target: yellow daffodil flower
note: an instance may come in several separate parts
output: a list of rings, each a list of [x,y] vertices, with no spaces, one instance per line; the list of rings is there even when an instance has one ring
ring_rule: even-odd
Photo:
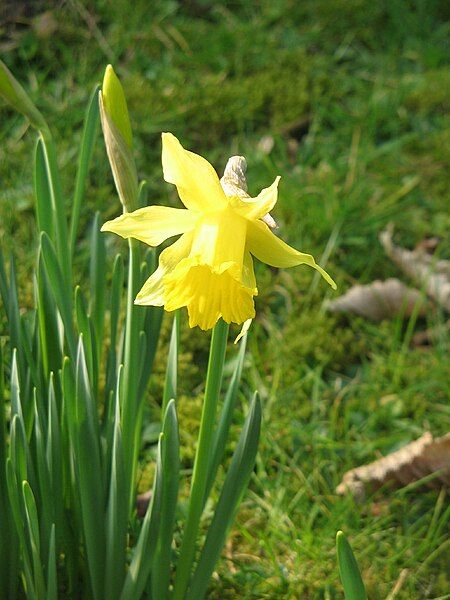
[[[163,306],[168,312],[186,306],[188,310],[190,327],[198,326],[204,330],[212,328],[221,316],[228,323],[242,323],[255,316],[254,299],[258,292],[253,267],[253,257],[274,267],[289,267],[306,264],[317,269],[329,284],[335,289],[335,283],[310,255],[299,252],[280,240],[262,219],[272,210],[277,200],[278,176],[271,186],[265,189],[255,198],[233,192],[222,185],[212,165],[202,157],[184,149],[176,137],[169,133],[162,133],[162,162],[164,179],[176,186],[181,200],[186,208],[180,209],[161,206],[149,206],[121,216],[104,224],[101,231],[111,231],[125,238],[133,237],[151,246],[158,246],[167,239],[181,234],[180,238],[161,252],[157,269],[145,283],[136,298],[135,304]]]

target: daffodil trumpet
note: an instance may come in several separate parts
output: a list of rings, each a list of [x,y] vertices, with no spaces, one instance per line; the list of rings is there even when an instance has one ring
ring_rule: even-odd
[[[103,225],[102,230],[113,232],[125,238],[135,238],[151,246],[157,246],[169,238],[180,235],[179,239],[161,252],[157,269],[144,284],[135,300],[135,304],[162,306],[169,312],[187,306],[190,327],[198,326],[204,330],[211,329],[220,318],[229,323],[241,324],[255,316],[254,298],[258,293],[253,266],[253,257],[274,267],[290,267],[305,264],[317,269],[328,283],[335,289],[336,285],[329,275],[317,264],[312,256],[295,250],[276,236],[267,223],[273,226],[273,220],[267,216],[277,203],[279,177],[255,198],[251,198],[229,175],[220,180],[212,165],[202,157],[184,149],[176,137],[169,133],[162,133],[162,162],[164,179],[177,187],[179,196],[185,208],[181,209],[155,205],[128,212]],[[241,169],[246,162],[239,156]]]

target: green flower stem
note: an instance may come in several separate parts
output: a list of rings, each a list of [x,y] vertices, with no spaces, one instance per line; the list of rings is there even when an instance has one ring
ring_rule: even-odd
[[[182,600],[189,584],[192,564],[194,559],[197,536],[204,505],[203,501],[207,483],[211,449],[215,423],[216,411],[220,392],[226,348],[229,326],[221,319],[216,325],[213,331],[211,344],[206,383],[205,395],[201,420],[197,451],[195,458],[187,519],[177,569],[173,600]]]
[[[138,370],[139,362],[138,358],[139,348],[139,307],[134,305],[134,301],[140,281],[140,256],[138,244],[135,239],[129,239],[129,266],[127,296],[124,354],[123,359],[124,371],[122,393],[122,415],[124,458],[127,471],[126,476],[127,487],[129,494],[129,505],[131,510],[134,499],[134,475],[136,468],[139,446],[140,427],[139,422],[142,418],[142,412],[138,407]]]

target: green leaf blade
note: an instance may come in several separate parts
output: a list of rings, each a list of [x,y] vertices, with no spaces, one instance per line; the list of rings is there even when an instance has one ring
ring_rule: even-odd
[[[175,401],[171,400],[168,404],[163,423],[162,452],[163,485],[161,515],[161,526],[158,545],[152,570],[152,596],[161,600],[167,600],[169,596],[169,590],[172,542],[176,511],[179,486],[180,450],[178,422],[175,405]]]
[[[367,596],[364,584],[362,580],[358,565],[350,545],[342,531],[339,531],[336,536],[336,545],[340,576],[344,591],[346,600],[367,600]]]
[[[98,94],[100,86],[96,85],[90,98],[84,122],[84,127],[80,149],[74,196],[72,204],[72,212],[70,228],[70,242],[71,256],[73,257],[75,248],[82,201],[84,196],[88,174],[98,130],[99,118],[99,113]]]

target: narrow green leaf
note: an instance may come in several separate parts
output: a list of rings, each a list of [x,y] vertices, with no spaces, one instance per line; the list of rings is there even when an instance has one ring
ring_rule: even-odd
[[[0,522],[1,526],[0,545],[0,589],[5,593],[5,597],[10,598],[15,598],[17,591],[17,586],[19,578],[18,549],[17,536],[11,512],[11,507],[8,497],[6,470],[7,451],[6,438],[5,404],[3,353],[1,343],[0,346]]]
[[[104,597],[105,539],[105,532],[99,520],[104,510],[104,484],[100,458],[98,418],[97,410],[92,397],[82,338],[80,338],[77,354],[76,377],[76,412],[74,428],[74,458],[81,508],[83,531],[92,590],[95,599],[99,600]]]
[[[122,439],[120,407],[121,369],[117,382],[114,427],[114,432],[112,444],[111,469],[109,495],[106,517],[106,538],[107,542],[106,549],[105,592],[105,597],[112,600],[120,597],[120,592],[124,584],[126,557],[126,541],[128,518],[128,495],[126,487]]]
[[[139,600],[145,588],[150,571],[154,554],[157,546],[161,519],[161,509],[164,472],[162,468],[162,454],[161,439],[163,434],[161,434],[158,446],[158,452],[156,466],[155,479],[153,487],[151,501],[146,513],[136,547],[134,548],[133,555],[122,592],[120,596],[121,600]]]
[[[31,378],[30,385],[39,391],[41,388],[41,379],[39,371],[39,362],[33,347],[33,340],[32,338],[33,334],[32,329],[35,329],[34,319],[35,315],[31,311],[27,314],[20,316],[20,332],[21,348],[29,375]],[[30,317],[32,317],[31,322],[30,321]]]
[[[46,600],[57,600],[58,596],[57,577],[57,563],[56,552],[55,529],[55,524],[52,524],[50,536],[49,547],[49,554],[47,570],[47,591]]]
[[[336,546],[340,577],[344,590],[346,600],[367,600],[367,596],[366,592],[357,563],[350,545],[342,531],[338,531],[336,538]]]
[[[25,534],[23,518],[24,507],[22,510],[23,498],[19,491],[19,487],[15,468],[12,459],[8,458],[6,464],[6,469],[8,494],[11,510],[15,524],[16,534],[20,541],[20,556],[23,566],[23,570],[26,586],[27,594],[29,598],[33,599],[37,597],[34,585],[34,581],[32,568],[31,549]],[[13,418],[13,422],[19,420],[17,416]]]
[[[229,468],[205,542],[200,558],[187,594],[187,600],[201,600],[205,594],[216,563],[225,542],[227,533],[233,521],[242,496],[246,490],[255,462],[259,438],[261,421],[261,408],[258,395],[256,392],[254,397]]]
[[[70,466],[69,450],[70,452],[68,441],[63,447],[61,441],[65,434],[64,430],[65,426],[64,421],[60,424],[56,397],[53,380],[51,376],[49,386],[48,401],[47,435],[45,452],[50,481],[50,488],[53,499],[53,506],[55,517],[55,524],[58,524],[58,539],[61,539],[65,532],[66,522],[63,488],[63,463],[67,464],[65,469],[69,470]]]
[[[39,232],[45,231],[50,239],[54,239],[54,227],[52,209],[52,202],[45,157],[43,142],[42,138],[39,138],[36,145],[35,156],[35,183],[36,205],[36,213]]]
[[[13,416],[10,428],[10,441],[9,454],[18,482],[26,480],[34,484],[37,480],[34,466],[32,461],[27,437],[25,429],[25,424],[20,412]]]
[[[10,430],[10,441],[9,456],[8,460],[10,460],[14,472],[20,480],[25,479],[27,475],[27,445],[24,431],[22,423],[17,413],[12,419]]]
[[[87,313],[86,305],[83,294],[80,287],[78,285],[75,290],[75,310],[79,335],[82,334],[83,338],[83,343],[86,354],[86,361],[90,379],[94,393],[97,389],[99,371],[97,361],[97,351],[94,338],[95,336],[90,318]]]
[[[100,367],[100,363],[103,351],[103,336],[105,313],[106,259],[105,238],[100,232],[100,216],[97,211],[93,220],[90,246],[91,250],[90,271],[90,292],[89,315],[94,328],[95,336],[95,343],[96,355],[98,359],[96,367],[98,371]]]
[[[215,480],[219,466],[223,458],[230,428],[239,388],[245,356],[247,336],[245,334],[240,343],[240,347],[232,377],[226,393],[218,425],[213,438],[211,454],[211,459],[208,476],[208,481],[205,492],[204,502],[205,504]]]
[[[78,228],[82,201],[84,196],[88,174],[98,129],[99,119],[98,93],[101,86],[96,85],[90,98],[84,122],[84,127],[80,149],[74,196],[72,203],[72,211],[70,231],[70,242],[71,256],[73,257],[75,247]]]
[[[33,570],[34,587],[38,598],[43,598],[46,596],[45,581],[41,559],[40,536],[38,515],[34,495],[28,482],[23,480],[22,489],[25,509],[26,523],[28,535],[28,539],[31,545],[31,550]]]
[[[144,307],[146,308],[143,328],[146,338],[145,354],[143,358],[143,369],[140,376],[138,394],[139,399],[145,392],[152,371],[158,343],[164,311],[162,307]]]
[[[163,483],[160,533],[151,577],[152,597],[161,600],[167,600],[169,596],[169,590],[173,529],[174,529],[179,485],[179,471],[180,467],[179,448],[179,436],[177,414],[174,400],[170,400],[167,407],[163,423],[162,452]]]
[[[73,443],[75,439],[75,427],[77,423],[76,410],[76,386],[73,368],[69,358],[66,356],[63,362],[62,375],[63,400],[62,409],[62,420],[67,426],[71,443]]]
[[[60,433],[61,441],[62,477],[63,497],[73,497],[75,501],[74,506],[80,522],[82,522],[81,513],[81,508],[78,491],[78,487],[75,458],[76,449],[77,431],[76,386],[74,369],[70,360],[67,356],[63,362],[61,374],[61,382],[63,393],[61,407],[61,415],[60,419],[61,425]]]
[[[55,372],[61,367],[62,359],[62,344],[58,322],[58,313],[55,301],[52,294],[48,277],[41,249],[39,252],[37,277],[37,306],[39,329],[39,339],[42,356],[44,376],[48,379],[50,372]]]
[[[115,259],[114,263],[111,290],[110,308],[111,326],[111,346],[115,347],[117,339],[118,324],[119,320],[121,299],[122,297],[124,282],[124,265],[122,255],[118,254]]]
[[[31,410],[29,406],[27,411],[31,414],[27,422],[24,414],[21,399],[21,391],[18,376],[18,367],[16,359],[17,355],[16,349],[14,349],[11,370],[11,390],[10,394],[11,402],[11,417],[18,417],[17,425],[20,436],[20,448],[21,464],[23,468],[20,472],[24,480],[26,477],[28,446],[28,441],[30,437],[33,425],[34,414],[32,402],[31,404]],[[14,449],[12,442],[12,432],[11,435],[11,447]],[[11,432],[14,424],[14,418],[11,427]]]
[[[53,139],[49,130],[45,130],[41,132],[42,146],[46,169],[52,207],[52,214],[54,226],[54,233],[55,247],[60,263],[60,267],[64,278],[61,284],[64,284],[67,289],[67,294],[71,289],[72,266],[70,252],[70,247],[66,217],[66,210],[58,166],[57,161],[57,155]]]
[[[15,367],[16,371],[15,374],[18,389],[20,386],[25,398],[31,393],[29,370],[29,366],[26,360],[26,356],[22,346],[22,342],[21,321],[16,283],[16,277],[14,261],[11,257],[10,266],[9,295],[8,301],[9,311],[8,319],[10,338],[10,347],[11,351],[14,355]],[[27,403],[22,407],[25,429],[28,437],[31,431],[32,425],[32,418],[33,408],[31,403]]]
[[[21,510],[21,504],[19,496],[16,473],[17,471],[14,464],[16,461],[9,456],[6,461],[6,472],[7,488],[11,512],[17,528],[17,532],[21,540],[24,539],[23,528],[23,524]],[[11,435],[14,436],[13,425],[11,428]],[[17,416],[13,419],[13,423],[18,420]]]
[[[11,383],[10,381],[11,389],[10,395],[11,399],[11,416],[19,415],[21,422],[23,422],[22,404],[20,398],[20,387],[18,371],[17,356],[17,350],[18,349],[14,348],[12,357],[11,370]]]
[[[148,200],[148,183],[146,180],[142,180],[139,185],[138,192],[138,207],[141,208],[147,206]]]
[[[51,481],[48,464],[46,458],[46,454],[45,433],[43,425],[43,416],[38,409],[36,399],[35,400],[35,417],[34,421],[35,439],[35,450],[34,457],[36,466],[38,486],[38,501],[40,506],[41,522],[41,529],[43,538],[42,551],[43,561],[48,562],[48,545],[52,523],[55,521],[55,504],[61,500],[55,497],[51,485]]]
[[[72,319],[72,304],[70,294],[67,289],[58,259],[50,239],[45,232],[41,232],[41,249],[50,285],[64,325],[66,338],[71,356],[75,357],[77,353],[77,349],[75,336]]]
[[[117,340],[121,301],[124,283],[124,268],[122,256],[120,254],[115,257],[113,271],[110,298],[110,345],[108,351],[106,370],[105,401],[107,408],[109,407],[109,398],[111,393],[115,388],[117,373],[117,366],[121,361],[121,356],[118,357],[119,348]],[[107,412],[105,421],[109,420]]]

